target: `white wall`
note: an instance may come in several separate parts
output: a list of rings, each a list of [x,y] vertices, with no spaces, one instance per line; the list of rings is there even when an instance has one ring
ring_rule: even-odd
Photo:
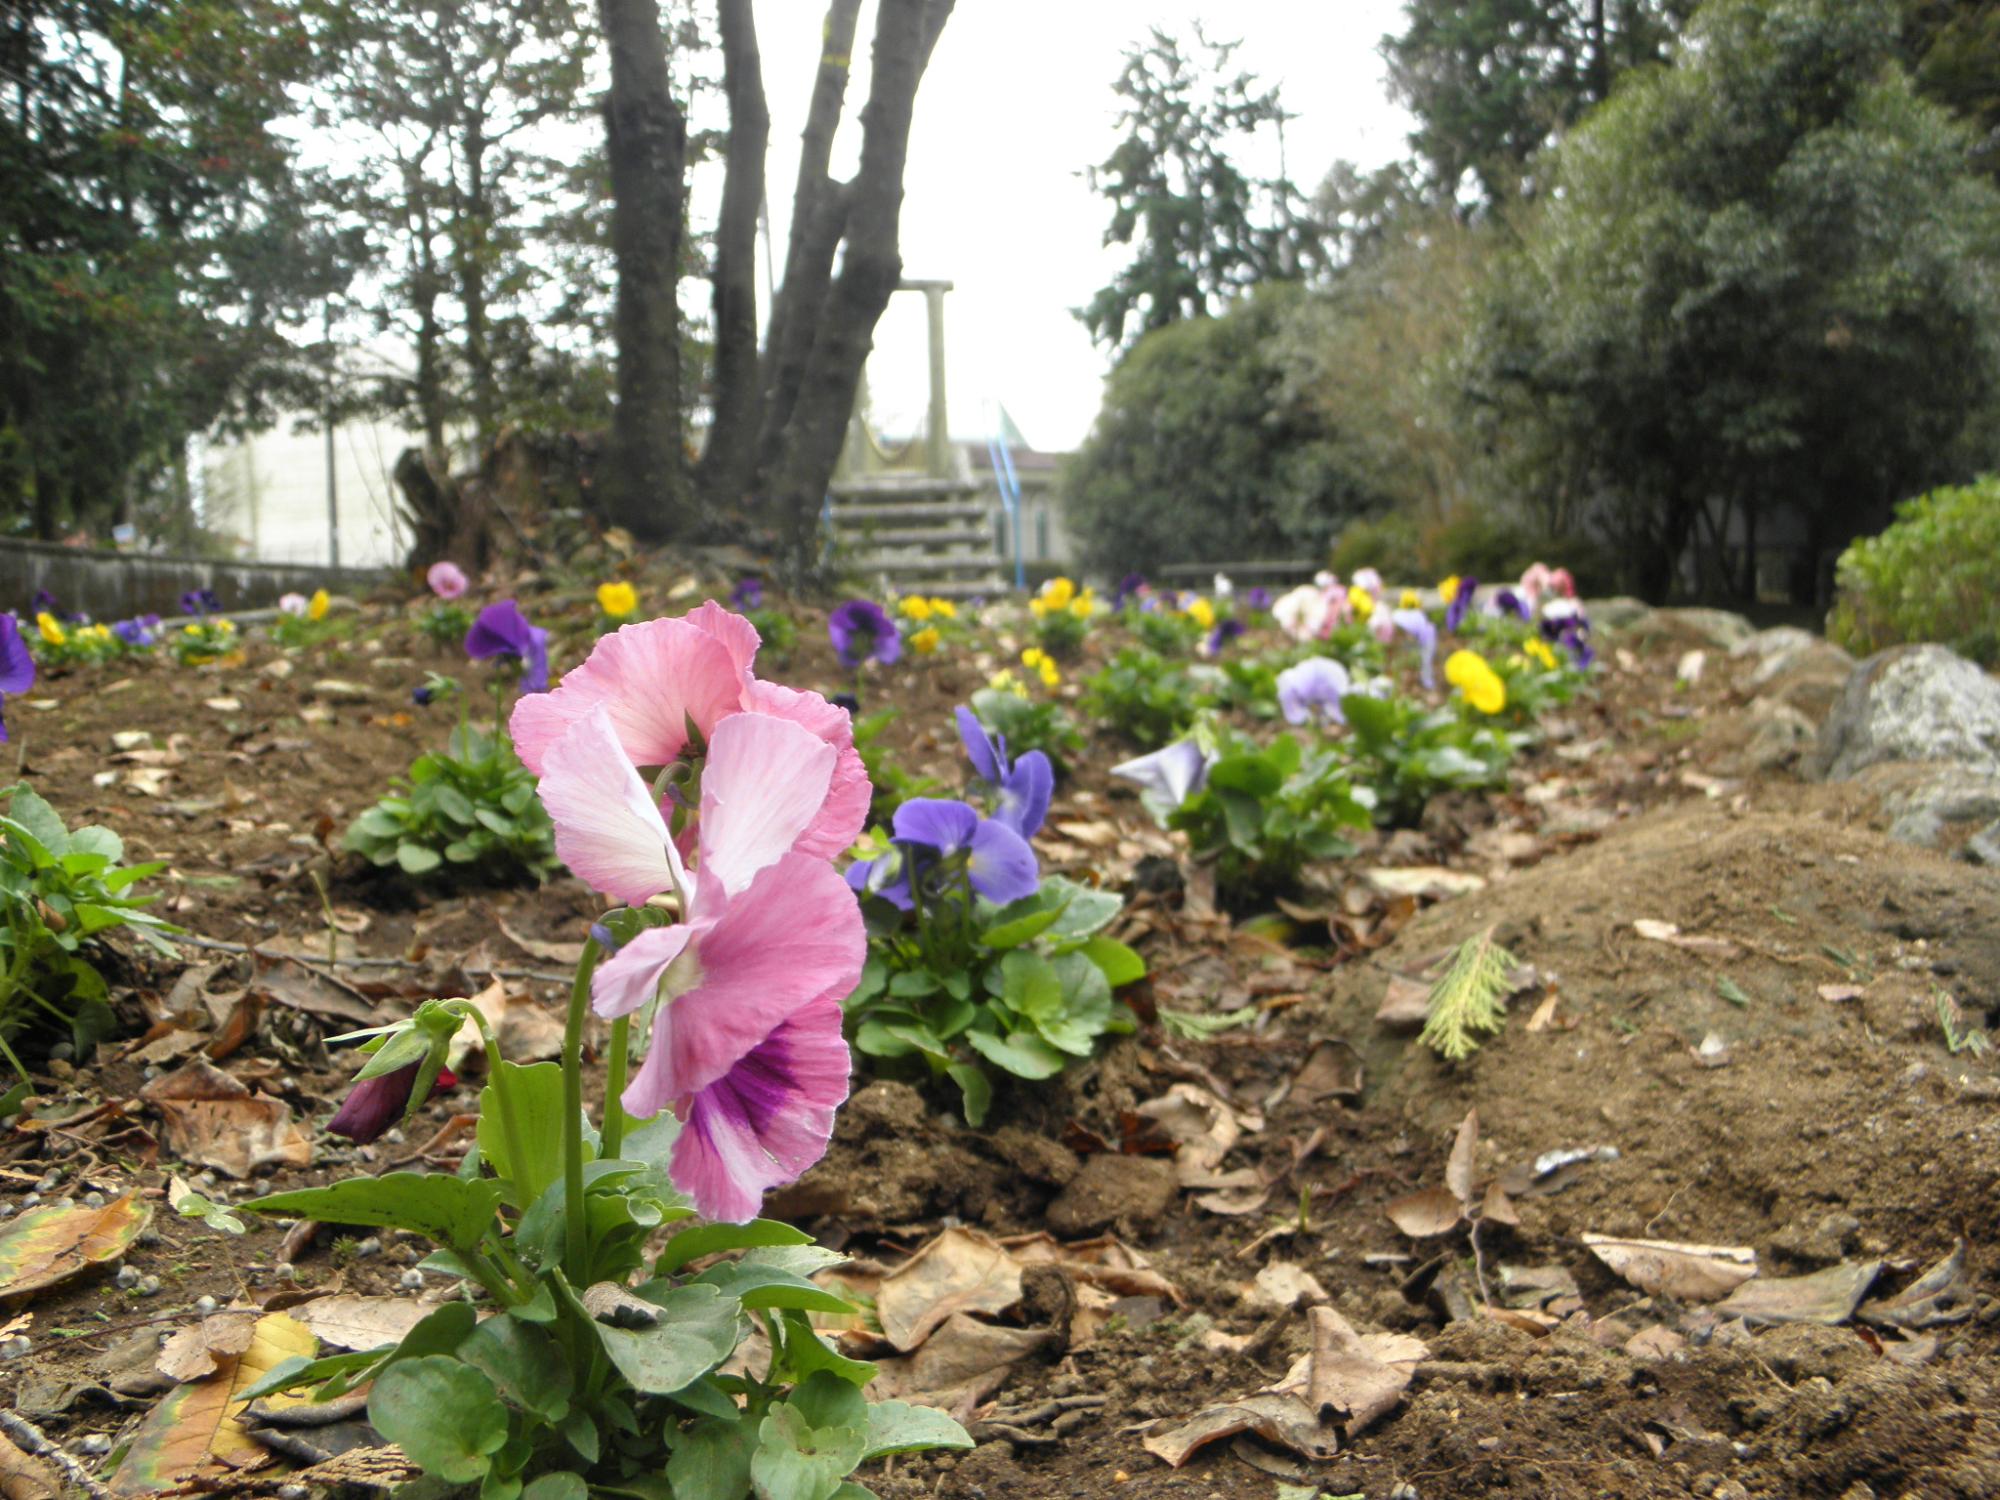
[[[236,539],[242,557],[266,561],[325,563],[329,561],[326,436],[322,431],[295,431],[289,421],[243,440],[207,443],[201,462],[204,490],[203,513],[211,532]],[[418,440],[392,424],[354,422],[334,430],[341,565],[363,567],[400,565],[406,544],[394,521],[392,467],[401,451]]]

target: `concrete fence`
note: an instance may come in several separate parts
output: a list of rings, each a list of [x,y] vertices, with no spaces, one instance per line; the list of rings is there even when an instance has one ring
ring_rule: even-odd
[[[44,589],[56,598],[63,613],[84,612],[96,620],[109,621],[143,613],[179,614],[179,598],[188,589],[213,589],[227,612],[269,607],[285,592],[309,593],[316,588],[355,593],[366,592],[389,576],[384,570],[330,569],[320,565],[230,561],[183,556],[89,550],[36,541],[0,539],[0,609],[11,608],[28,618],[35,593]]]

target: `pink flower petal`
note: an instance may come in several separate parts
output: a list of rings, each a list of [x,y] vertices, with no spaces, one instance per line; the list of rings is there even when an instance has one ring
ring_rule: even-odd
[[[711,734],[703,773],[699,830],[699,864],[705,875],[716,876],[731,894],[744,890],[758,873],[792,850],[814,824],[826,802],[837,757],[833,748],[797,723],[758,713],[738,713],[724,719]]]
[[[835,749],[837,758],[825,802],[813,824],[796,846],[800,852],[831,858],[845,851],[859,836],[867,820],[872,791],[866,768],[854,745],[850,713],[816,693],[796,690],[774,683],[753,680],[743,697],[744,710],[769,715],[799,723]]]
[[[838,1003],[829,997],[811,1005],[783,1025],[725,1076],[690,1100],[683,1129],[675,1147],[669,1175],[706,1218],[740,1222],[756,1216],[766,1190],[797,1178],[824,1154],[833,1129],[835,1107],[846,1095],[849,1061]]]
[[[661,766],[673,761],[685,746],[689,718],[704,735],[739,706],[749,681],[747,661],[739,661],[740,631],[718,635],[687,619],[656,619],[625,626],[600,640],[584,663],[566,674],[552,692],[522,697],[512,715],[511,728],[518,753],[530,769],[542,775],[547,754],[571,726],[602,704],[608,711],[618,739],[629,759],[638,766]]]
[[[665,890],[681,890],[687,883],[686,874],[653,798],[619,744],[608,709],[600,703],[548,748],[538,792],[554,824],[557,854],[580,879],[630,905],[639,905]]]
[[[719,1080],[792,1017],[821,998],[844,999],[859,979],[867,944],[859,907],[843,877],[824,861],[793,853],[767,869],[717,917],[707,908],[706,891],[697,898],[699,985],[661,1008],[644,1066],[626,1095],[634,1114],[650,1114]]]
[[[728,652],[737,670],[748,677],[761,642],[758,632],[746,618],[731,612],[712,598],[687,614],[686,621],[718,640]]]
[[[592,982],[592,1006],[600,1016],[612,1018],[629,1015],[651,1001],[668,968],[696,936],[695,929],[683,923],[646,930],[596,969]]]

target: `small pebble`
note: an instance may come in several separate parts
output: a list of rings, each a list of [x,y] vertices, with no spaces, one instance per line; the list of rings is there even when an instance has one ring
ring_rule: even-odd
[[[280,1487],[276,1493],[280,1500],[306,1500],[310,1493],[308,1486],[297,1484],[287,1484]]]
[[[76,1441],[76,1447],[80,1453],[91,1456],[100,1456],[109,1452],[113,1445],[113,1439],[109,1434],[87,1434]]]
[[[217,1311],[220,1305],[215,1297],[211,1295],[204,1295],[197,1300],[195,1307],[195,1311],[202,1316],[206,1316]]]
[[[392,1128],[384,1133],[381,1139],[385,1144],[398,1145],[407,1143],[404,1132],[398,1128]]]
[[[287,1262],[278,1265],[272,1269],[271,1273],[274,1278],[282,1282],[293,1283],[297,1281],[298,1273],[296,1266],[291,1263]]]
[[[44,1176],[37,1184],[37,1191],[43,1193],[51,1192],[60,1184],[61,1178],[59,1173],[52,1171]]]
[[[413,1268],[403,1272],[399,1284],[405,1289],[422,1289],[425,1285],[425,1280],[423,1272]]]
[[[81,1201],[86,1206],[92,1208],[102,1208],[106,1201],[102,1193],[94,1190],[84,1195]]]
[[[150,1297],[158,1294],[162,1288],[161,1279],[156,1275],[147,1274],[141,1277],[133,1288],[139,1296]]]
[[[115,1284],[119,1289],[128,1289],[136,1285],[142,1275],[131,1265],[120,1266],[114,1278]]]
[[[382,1240],[377,1236],[372,1235],[359,1240],[354,1247],[354,1254],[358,1257],[372,1257],[381,1254],[383,1249]]]
[[[40,1205],[42,1201],[42,1194],[37,1190],[24,1195],[20,1201],[21,1209],[26,1210],[34,1208]]]
[[[68,1042],[59,1042],[48,1049],[48,1057],[52,1060],[62,1060],[67,1061],[73,1059],[75,1055],[75,1050],[73,1044]]]
[[[30,1338],[24,1335],[15,1335],[0,1341],[0,1361],[19,1359],[30,1353],[33,1346]]]
[[[149,1082],[157,1079],[162,1075],[162,1070],[158,1065],[148,1064],[143,1071],[143,1078]]]

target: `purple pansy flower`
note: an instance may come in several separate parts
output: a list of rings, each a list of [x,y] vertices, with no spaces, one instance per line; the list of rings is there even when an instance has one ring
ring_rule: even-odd
[[[548,631],[531,625],[513,599],[505,599],[482,608],[466,636],[463,649],[475,660],[490,660],[503,657],[515,658],[522,663],[521,689],[526,693],[542,693],[549,688]]]
[[[151,647],[157,643],[156,633],[161,621],[157,614],[149,614],[115,622],[110,628],[113,634],[129,648]]]
[[[19,694],[33,685],[36,677],[35,663],[13,614],[0,614],[0,695]],[[0,719],[0,743],[8,739],[4,721]]]
[[[961,740],[977,775],[1000,791],[994,818],[1027,839],[1040,830],[1047,814],[1053,787],[1053,767],[1046,754],[1039,749],[1030,751],[1010,763],[1004,735],[991,735],[970,708],[962,705],[955,710]]]
[[[760,577],[746,576],[739,579],[731,594],[731,607],[740,613],[761,608],[763,604],[764,586]]]
[[[1523,621],[1530,621],[1533,617],[1532,606],[1513,589],[1504,587],[1496,591],[1485,607],[1487,613],[1496,616],[1512,613]]]
[[[1272,603],[1272,596],[1268,587],[1257,585],[1248,589],[1243,597],[1244,606],[1253,613],[1264,613],[1269,611]]]
[[[871,600],[853,599],[837,607],[829,616],[828,627],[831,641],[842,664],[853,669],[870,659],[887,665],[899,659],[902,647],[901,635],[882,607]]]
[[[1280,708],[1287,722],[1296,725],[1308,723],[1345,723],[1340,700],[1354,689],[1349,673],[1341,663],[1326,657],[1311,657],[1280,673],[1277,679],[1277,691]]]
[[[1212,657],[1220,654],[1227,644],[1243,635],[1247,628],[1243,622],[1230,616],[1219,621],[1207,639],[1205,647],[1205,654]]]
[[[898,807],[891,828],[896,850],[878,860],[858,862],[847,870],[848,883],[857,891],[879,895],[905,911],[914,907],[911,880],[922,881],[932,870],[963,855],[966,874],[974,891],[999,906],[1035,893],[1040,884],[1035,855],[1023,836],[997,818],[984,818],[970,804],[953,799],[913,798]]]
[[[178,602],[184,615],[200,617],[222,611],[222,605],[218,595],[208,587],[184,591]]]
[[[1110,608],[1113,613],[1119,612],[1127,601],[1144,593],[1147,588],[1147,581],[1141,573],[1135,571],[1127,573],[1119,582],[1110,601]]]
[[[30,614],[45,613],[60,614],[60,605],[55,595],[44,587],[35,592],[31,605]]]
[[[1417,641],[1421,652],[1420,677],[1423,686],[1427,691],[1435,687],[1435,661],[1438,638],[1437,628],[1424,611],[1414,608],[1398,608],[1390,617],[1397,628]]]
[[[1477,580],[1469,575],[1460,579],[1456,593],[1445,611],[1445,630],[1454,635],[1459,633],[1465,619],[1472,609],[1478,585]]]

